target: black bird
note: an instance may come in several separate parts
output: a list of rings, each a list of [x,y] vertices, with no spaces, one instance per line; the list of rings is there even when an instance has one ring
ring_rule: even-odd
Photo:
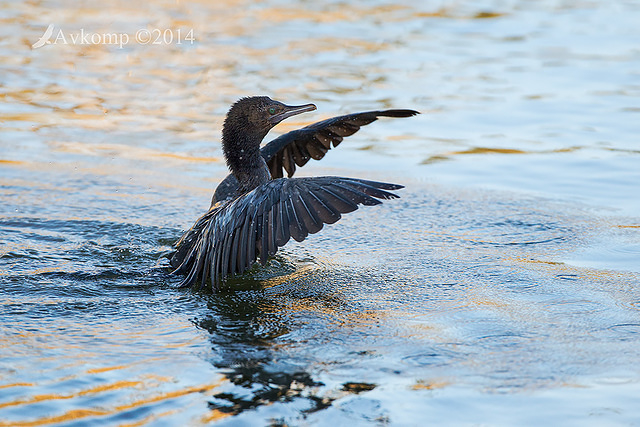
[[[175,273],[187,275],[180,285],[201,288],[210,279],[214,291],[229,275],[242,273],[251,267],[259,257],[262,265],[293,237],[297,242],[321,230],[324,224],[334,223],[341,218],[341,214],[355,211],[359,205],[376,205],[382,203],[377,199],[390,199],[400,197],[386,190],[396,190],[404,187],[400,185],[350,178],[334,177],[291,178],[297,166],[304,166],[310,158],[321,159],[332,146],[336,147],[344,137],[357,132],[361,126],[371,123],[381,116],[394,117],[409,117],[419,113],[413,110],[389,110],[364,112],[331,118],[282,135],[260,149],[261,142],[271,128],[288,117],[317,109],[313,103],[292,107],[263,96],[242,98],[231,106],[223,125],[222,136],[223,153],[231,174],[225,178],[215,191],[210,208],[175,244],[176,250],[170,261]],[[283,169],[287,172],[288,178],[283,178]]]

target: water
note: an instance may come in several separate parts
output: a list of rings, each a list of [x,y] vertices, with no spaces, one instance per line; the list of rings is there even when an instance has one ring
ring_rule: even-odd
[[[327,425],[423,425],[427,420],[435,425],[636,425],[639,421],[640,275],[638,131],[640,5],[633,1],[544,1],[474,2],[213,2],[155,2],[145,6],[122,2],[7,3],[0,8],[0,190],[0,322],[0,425]],[[303,175],[335,174],[402,183],[401,199],[357,211],[300,244],[289,244],[271,264],[233,281],[233,290],[213,295],[174,289],[179,279],[166,274],[164,258],[174,240],[207,208],[214,186],[227,174],[219,146],[220,128],[229,103],[250,94],[266,94],[290,104],[315,102],[319,110],[281,123],[270,136],[337,114],[380,108],[415,108],[424,114],[410,119],[381,120],[363,129],[321,160],[298,171]],[[193,31],[195,42],[105,44],[71,44],[70,36],[84,32],[134,35],[139,29]],[[51,23],[70,40],[30,49]]]

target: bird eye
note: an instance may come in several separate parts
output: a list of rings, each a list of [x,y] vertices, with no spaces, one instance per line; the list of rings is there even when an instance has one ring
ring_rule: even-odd
[[[269,114],[271,114],[272,115],[276,113],[276,109],[274,107],[270,107],[268,110]]]

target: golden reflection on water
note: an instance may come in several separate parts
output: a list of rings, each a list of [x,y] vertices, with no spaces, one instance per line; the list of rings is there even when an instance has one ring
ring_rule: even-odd
[[[28,398],[20,399],[4,403],[0,403],[0,408],[13,406],[30,404],[47,400],[54,400],[69,399],[90,394],[94,394],[115,389],[128,388],[141,386],[143,383],[139,381],[117,381],[117,382],[110,384],[98,386],[66,395],[58,394],[53,394],[33,395]]]
[[[394,5],[366,5],[366,7],[354,5],[347,3],[339,3],[316,10],[311,10],[293,6],[288,8],[278,7],[267,8],[260,10],[257,14],[257,18],[275,24],[286,21],[297,20],[303,20],[318,23],[322,23],[342,21],[356,21],[360,19],[364,16],[378,16],[383,17],[389,13],[410,10],[406,6]]]
[[[18,382],[20,383],[1,384],[0,385],[0,389],[2,389],[14,387],[30,387],[35,385],[36,384],[32,383]]]
[[[192,394],[209,392],[219,387],[228,380],[222,379],[214,383],[198,386],[190,386],[168,392],[160,393],[154,396],[135,400],[130,403],[103,409],[79,409],[66,411],[63,415],[47,416],[31,421],[8,422],[0,420],[0,427],[24,427],[48,425],[58,423],[80,420],[91,417],[105,417],[151,404],[173,399]],[[26,399],[20,399],[2,404],[0,404],[0,408],[12,406],[27,405],[44,401],[67,400],[89,395],[98,395],[103,392],[133,388],[143,390],[150,385],[142,381],[118,381],[107,385],[99,386],[64,395],[60,394],[36,395]],[[160,412],[131,425],[142,425],[151,419],[163,417],[174,411]],[[214,419],[222,419],[226,414],[217,412],[207,418]]]
[[[433,390],[443,388],[449,386],[451,383],[445,380],[435,380],[427,381],[423,380],[419,380],[411,387],[413,391],[414,390]]]
[[[84,154],[102,157],[115,157],[142,160],[151,160],[161,158],[165,158],[183,161],[194,162],[220,162],[223,160],[219,157],[202,157],[190,155],[186,153],[171,153],[156,149],[143,147],[133,147],[129,145],[121,144],[102,144],[88,145],[83,142],[54,142],[52,144],[57,151],[79,154]]]
[[[256,324],[265,326],[271,331],[270,336],[280,336],[291,331],[291,327],[287,325],[291,317],[297,317],[304,313],[313,313],[313,317],[322,319],[328,328],[365,328],[380,321],[386,314],[384,310],[374,309],[367,309],[351,299],[346,291],[331,289],[313,289],[318,287],[318,277],[323,275],[323,271],[316,266],[305,266],[297,269],[293,272],[261,281],[261,285],[265,290],[264,298],[260,301],[255,318]],[[291,297],[292,292],[301,293],[295,297]],[[306,295],[305,291],[312,291]]]
[[[36,393],[42,384],[22,382],[1,384],[0,389],[22,389],[11,394],[17,397],[0,403],[0,408],[24,408],[25,418],[19,421],[0,420],[0,426],[39,426],[80,420],[96,417],[107,417],[131,410],[195,394],[209,393],[229,381],[220,374],[214,382],[197,385],[177,385],[176,378],[143,372],[143,368],[147,365],[172,363],[164,356],[159,358],[147,357],[132,363],[98,367],[86,369],[86,365],[90,359],[102,360],[104,351],[115,351],[106,344],[114,340],[114,332],[118,337],[118,346],[127,346],[126,341],[135,346],[155,335],[168,332],[172,334],[181,333],[173,324],[159,325],[138,331],[129,330],[124,338],[124,331],[112,331],[112,324],[85,326],[80,330],[74,332],[74,322],[65,322],[60,319],[57,326],[67,330],[63,340],[56,332],[30,332],[24,331],[0,336],[0,349],[9,350],[17,358],[21,352],[28,352],[32,361],[35,353],[40,355],[34,369],[38,370],[55,363],[55,373],[74,371],[71,375],[58,376],[55,381],[61,385],[68,381],[80,380],[84,383],[97,382],[101,384],[75,387],[73,391],[54,393]],[[81,398],[97,398],[107,394],[110,401],[114,394],[128,403],[113,403],[79,409],[67,409],[61,414],[40,416],[35,419],[28,419],[31,404],[48,403],[55,406],[58,401],[82,402]],[[182,338],[175,342],[163,342],[162,347],[168,349],[186,349],[200,339],[192,336],[188,339]],[[81,343],[76,344],[71,336],[75,334],[85,338],[90,337],[99,347],[92,353]],[[158,411],[131,425],[142,424],[178,411],[174,409],[169,411]],[[60,301],[53,300],[38,300],[38,309],[43,310],[46,304],[57,305]],[[209,419],[219,419],[228,415],[214,411],[209,415]],[[182,325],[186,337],[191,336],[192,325]],[[12,329],[20,331],[19,325],[12,325]],[[28,369],[14,365],[12,369]],[[57,356],[42,356],[53,353]],[[174,328],[167,331],[162,330],[166,328]],[[79,404],[70,402],[71,406]],[[33,395],[29,389],[34,389]]]
[[[0,118],[10,126],[14,122],[33,123],[35,131],[47,126],[69,125],[96,130],[125,130],[132,126],[138,131],[175,127],[183,132],[190,122],[221,124],[220,116],[211,116],[212,111],[219,111],[240,95],[255,93],[256,85],[251,76],[270,78],[271,70],[268,66],[248,70],[239,62],[261,64],[271,57],[279,57],[287,61],[295,61],[302,57],[347,49],[352,53],[385,51],[388,45],[356,37],[349,39],[320,35],[288,39],[285,45],[255,47],[241,43],[227,43],[224,37],[233,38],[256,34],[266,27],[294,20],[323,23],[388,17],[392,14],[410,14],[412,8],[390,5],[360,6],[341,3],[314,11],[294,5],[287,7],[246,7],[240,2],[218,2],[214,5],[203,2],[156,2],[151,6],[134,7],[123,3],[119,6],[110,6],[111,11],[127,18],[122,23],[105,26],[96,19],[103,4],[91,2],[79,8],[74,4],[57,8],[54,12],[38,6],[22,8],[24,22],[41,22],[44,16],[58,28],[68,33],[84,27],[89,32],[132,31],[140,27],[193,28],[198,40],[195,46],[142,46],[131,44],[121,51],[106,45],[46,46],[27,55],[11,55],[26,60],[29,66],[40,69],[44,76],[57,75],[47,84],[33,87],[11,88],[1,95],[5,102],[16,102],[40,108],[50,108],[48,112],[0,113]],[[292,86],[279,87],[275,92],[301,96],[300,87],[292,80]],[[27,38],[35,40],[42,28],[32,23]],[[325,74],[320,70],[314,70],[321,79]],[[207,132],[198,131],[197,136],[205,136]],[[248,77],[238,79],[238,73]]]

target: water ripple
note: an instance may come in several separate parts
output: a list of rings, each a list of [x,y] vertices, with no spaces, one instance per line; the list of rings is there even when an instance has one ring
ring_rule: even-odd
[[[446,7],[430,2],[185,2],[161,1],[111,6],[106,25],[101,2],[57,2],[54,13],[47,2],[4,2],[0,30],[0,123],[0,424],[218,425],[410,425],[428,414],[433,425],[486,423],[512,425],[565,424],[633,424],[637,419],[638,308],[638,143],[638,5],[634,2],[450,2]],[[278,125],[272,136],[336,114],[383,108],[416,108],[424,114],[407,120],[381,120],[364,128],[321,161],[306,166],[303,174],[355,176],[404,184],[400,199],[355,212],[298,245],[293,242],[271,264],[230,280],[224,291],[213,295],[176,289],[163,257],[182,230],[207,209],[213,187],[227,174],[219,142],[225,113],[232,102],[255,92],[293,103],[316,102],[319,111]],[[58,30],[133,33],[139,29],[194,29],[194,44],[50,45],[29,49],[50,23]],[[600,378],[628,379],[602,387]]]

